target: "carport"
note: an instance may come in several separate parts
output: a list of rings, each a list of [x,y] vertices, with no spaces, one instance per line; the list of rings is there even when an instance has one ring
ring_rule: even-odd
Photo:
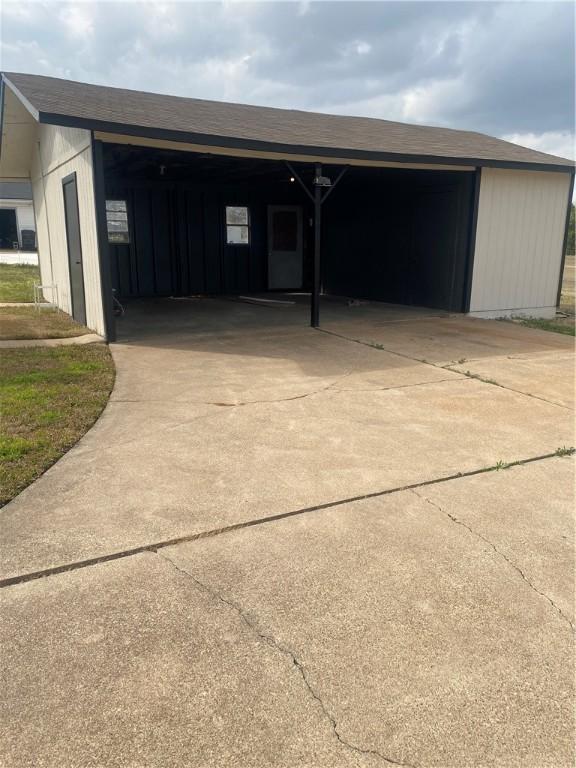
[[[319,325],[319,294],[421,306],[459,312],[466,310],[470,270],[470,238],[475,176],[474,172],[358,167],[227,157],[202,153],[107,144],[104,148],[107,224],[113,290],[122,303],[137,297],[236,296],[283,292],[311,294],[311,325]]]
[[[85,84],[26,74],[2,74],[0,176],[32,180],[42,284],[51,286],[61,308],[111,341],[117,336],[113,302],[143,297],[234,296],[288,292],[304,294],[310,302],[310,324],[320,324],[320,296],[336,296],[467,313],[480,317],[555,316],[574,175],[573,162],[478,133],[373,119],[199,100]]]

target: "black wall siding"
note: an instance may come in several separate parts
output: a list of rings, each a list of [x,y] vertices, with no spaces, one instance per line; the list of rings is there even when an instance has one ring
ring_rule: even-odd
[[[222,186],[175,184],[159,182],[129,182],[110,179],[106,196],[111,199],[127,199],[132,240],[129,245],[111,244],[114,284],[117,294],[126,298],[138,296],[236,293],[267,290],[267,204],[303,204],[298,191],[291,185],[284,184],[276,191],[265,184],[255,190],[252,185]],[[247,205],[250,209],[251,240],[249,246],[226,244],[225,205]]]
[[[346,174],[323,207],[322,246],[322,276],[324,291],[332,294],[463,311],[472,182],[473,173],[400,171],[355,169]],[[115,287],[120,297],[166,295],[242,293],[266,291],[268,247],[267,210],[268,204],[302,204],[304,233],[304,291],[310,286],[313,229],[310,225],[311,207],[298,184],[273,184],[264,180],[241,185],[118,179],[108,181],[108,196],[128,200],[132,239],[129,246],[112,245]],[[248,205],[251,218],[251,241],[249,246],[228,246],[225,241],[225,205]]]
[[[323,223],[323,280],[325,290],[332,294],[459,311],[463,311],[468,217],[466,213],[470,192],[471,174],[453,174],[388,178],[383,176],[353,180],[334,192],[325,208]]]

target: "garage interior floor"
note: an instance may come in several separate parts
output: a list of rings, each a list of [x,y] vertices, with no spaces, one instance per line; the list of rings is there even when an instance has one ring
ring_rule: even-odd
[[[2,510],[2,646],[5,671],[0,763],[12,766],[329,766],[510,766],[559,768],[573,765],[574,459],[561,450],[574,445],[574,339],[513,324],[379,304],[352,306],[334,298],[323,301],[320,331],[307,327],[308,308],[304,297],[280,296],[293,304],[266,306],[225,299],[133,301],[119,320],[119,342],[111,347],[118,375],[109,404],[93,429],[47,473]]]

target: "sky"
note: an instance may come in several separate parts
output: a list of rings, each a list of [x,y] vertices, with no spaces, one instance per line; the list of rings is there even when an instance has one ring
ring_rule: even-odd
[[[1,10],[1,66],[3,70],[36,73],[95,83],[195,97],[343,114],[350,114],[480,131],[565,157],[575,157],[575,46],[574,5],[570,2],[323,2],[153,2],[37,2],[3,0]]]

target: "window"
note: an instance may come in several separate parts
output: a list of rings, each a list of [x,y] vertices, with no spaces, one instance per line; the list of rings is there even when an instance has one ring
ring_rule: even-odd
[[[127,204],[125,200],[106,200],[106,212],[108,236],[109,243],[130,243],[127,210]]]
[[[250,228],[249,211],[248,207],[242,206],[226,206],[226,240],[227,244],[242,245],[249,245],[250,241]]]

